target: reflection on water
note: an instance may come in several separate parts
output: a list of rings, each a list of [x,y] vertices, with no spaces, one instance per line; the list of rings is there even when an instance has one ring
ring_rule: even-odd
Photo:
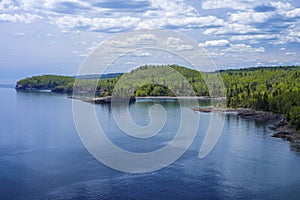
[[[257,123],[239,118],[235,115],[228,115],[220,114],[226,121],[221,137],[214,149],[205,159],[199,159],[198,154],[210,120],[210,113],[201,113],[198,134],[193,144],[183,156],[170,166],[155,172],[144,174],[130,174],[118,172],[103,165],[96,160],[85,150],[78,137],[73,120],[71,100],[63,95],[35,92],[18,93],[13,89],[1,88],[0,121],[0,199],[167,199],[300,199],[300,175],[299,171],[300,161],[299,154],[290,150],[289,143],[281,140],[270,137],[272,133],[265,124]],[[166,125],[158,135],[144,140],[130,137],[121,131],[115,124],[109,105],[95,105],[99,122],[106,131],[109,138],[119,147],[136,152],[146,152],[158,149],[167,144],[173,137],[180,121],[180,111],[177,100],[138,100],[130,106],[131,116],[136,123],[142,126],[149,123],[148,109],[154,104],[159,103],[165,108],[168,116]],[[202,106],[210,105],[208,101],[199,101]]]

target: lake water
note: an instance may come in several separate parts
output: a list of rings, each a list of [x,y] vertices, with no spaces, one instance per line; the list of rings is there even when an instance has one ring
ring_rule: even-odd
[[[299,153],[292,151],[288,142],[270,137],[272,133],[268,128],[267,124],[257,123],[250,120],[245,120],[233,115],[219,114],[225,117],[225,125],[218,143],[210,154],[205,159],[199,159],[198,155],[211,113],[200,113],[200,127],[194,142],[184,155],[174,163],[167,167],[151,173],[133,174],[116,171],[102,164],[90,155],[81,142],[77,133],[73,119],[72,110],[72,100],[63,95],[54,94],[47,92],[17,92],[12,88],[1,85],[0,91],[0,199],[145,199],[300,199],[300,157]],[[152,105],[158,103],[164,106],[169,116],[166,125],[160,134],[150,139],[134,139],[123,135],[115,124],[108,105],[97,105],[96,109],[99,122],[109,135],[110,139],[121,148],[136,152],[151,151],[161,148],[173,137],[178,127],[179,121],[178,116],[179,110],[177,101],[149,100],[140,100],[130,106],[130,110],[134,120],[141,125],[145,125],[150,121],[146,110]],[[209,105],[204,100],[201,105]]]

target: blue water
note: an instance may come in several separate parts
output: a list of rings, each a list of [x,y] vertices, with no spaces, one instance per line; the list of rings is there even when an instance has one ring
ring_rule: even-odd
[[[265,124],[239,118],[234,115],[222,115],[225,119],[225,125],[219,141],[211,153],[205,159],[199,159],[198,154],[210,117],[210,113],[200,113],[200,128],[193,144],[181,158],[171,165],[158,171],[141,174],[131,174],[116,171],[102,164],[90,155],[82,144],[76,131],[72,113],[72,101],[64,95],[53,94],[49,92],[17,92],[12,88],[1,86],[0,92],[0,199],[112,199],[300,199],[300,157],[299,153],[292,151],[288,142],[270,137],[272,133]],[[96,109],[99,122],[109,135],[110,139],[120,147],[131,151],[146,152],[158,149],[165,145],[174,135],[179,123],[178,115],[180,111],[177,101],[147,100],[141,100],[131,105],[130,110],[133,117],[137,124],[145,125],[150,121],[146,111],[152,104],[159,103],[165,107],[168,117],[166,125],[160,134],[148,140],[136,139],[124,136],[115,125],[109,105],[97,105]],[[201,102],[202,105],[208,105],[208,102]]]

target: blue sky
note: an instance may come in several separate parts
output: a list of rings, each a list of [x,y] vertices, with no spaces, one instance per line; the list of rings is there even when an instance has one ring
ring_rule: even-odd
[[[295,0],[268,1],[264,0],[128,0],[92,0],[88,1],[72,0],[0,0],[0,79],[16,79],[37,74],[76,74],[77,70],[88,54],[98,43],[115,34],[135,30],[169,29],[178,31],[187,35],[196,41],[211,57],[220,69],[252,66],[287,65],[299,65],[300,43],[300,2]]]

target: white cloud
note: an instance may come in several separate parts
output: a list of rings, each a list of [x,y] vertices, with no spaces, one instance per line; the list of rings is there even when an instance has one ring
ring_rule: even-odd
[[[252,35],[235,35],[230,37],[230,40],[233,41],[239,41],[246,42],[251,44],[255,44],[263,42],[262,41],[266,43],[272,44],[276,41],[280,40],[282,36],[279,34],[254,34]]]
[[[157,0],[150,0],[152,8],[144,13],[141,17],[141,21],[137,28],[140,29],[148,29],[167,28],[171,27],[186,28],[202,27],[215,26],[223,26],[225,21],[219,19],[215,16],[200,16],[200,15],[195,8],[187,4],[181,0],[163,0],[165,1]]]
[[[256,34],[254,35],[241,35],[231,36],[230,39],[232,41],[237,41],[252,40],[264,40],[275,39],[279,36],[276,34],[267,35],[263,34]]]
[[[290,18],[300,17],[300,8],[296,8],[296,9],[291,10],[286,13],[286,16]]]
[[[43,7],[48,8],[55,8],[57,4],[63,2],[60,0],[43,0],[41,1],[40,1],[43,6]],[[90,4],[81,0],[63,0],[64,3],[75,3],[84,7],[87,6],[85,7],[89,7]],[[26,1],[28,0],[23,0]]]
[[[24,13],[26,14],[0,14],[0,21],[13,22],[27,23],[31,23],[39,19],[42,19],[42,17],[34,14]]]
[[[180,38],[172,37],[168,37],[166,41],[167,45],[171,45],[182,44],[183,42],[184,41]]]
[[[171,48],[176,50],[177,51],[189,51],[194,49],[194,47],[190,45],[184,43],[184,41],[180,38],[172,37],[168,37],[166,41],[166,44]]]
[[[202,5],[203,8],[208,9],[213,9],[224,8],[229,9],[227,20],[225,20],[225,25],[220,27],[210,28],[204,31],[204,34],[209,35],[213,34],[218,35],[234,35],[230,37],[230,41],[243,41],[247,40],[246,43],[255,44],[263,41],[266,43],[278,45],[279,44],[286,44],[290,42],[300,42],[300,31],[296,29],[299,25],[299,20],[297,19],[300,15],[300,8],[296,8],[289,2],[270,1],[247,0],[205,0]],[[271,32],[274,34],[261,34],[266,32]],[[232,8],[234,11],[230,11]]]
[[[18,4],[14,1],[10,0],[3,0],[1,1],[0,2],[0,10],[5,12],[9,12],[14,11],[19,9],[19,8]]]
[[[35,6],[36,5],[40,3],[42,1],[28,0],[20,0],[20,4],[21,2],[22,7],[25,11],[32,10]]]
[[[270,19],[271,18],[275,16],[275,13],[271,12],[258,12],[250,11],[248,12],[240,12],[232,13],[229,17],[229,22],[232,23],[246,24],[257,23],[263,23]]]
[[[106,45],[107,45],[113,48],[114,49],[124,48],[131,47],[139,45],[147,44],[156,42],[158,38],[155,35],[151,34],[147,34],[143,33],[141,34],[137,34],[130,37],[124,38],[120,38],[120,40],[110,40],[104,41]]]
[[[202,8],[205,9],[215,9],[228,8],[238,10],[245,10],[251,8],[253,8],[257,3],[258,5],[258,1],[252,0],[204,0],[202,4]]]
[[[22,32],[17,32],[13,35],[18,36],[24,36],[26,34]]]
[[[299,28],[297,31],[297,29],[295,30],[290,30],[289,32],[289,36],[300,38],[300,34],[299,30],[300,32]]]
[[[204,17],[195,17],[177,18],[168,18],[165,23],[165,26],[171,25],[170,26],[186,27],[190,28],[191,27],[196,27],[215,26],[224,26],[224,21],[214,16],[206,16]]]
[[[136,30],[168,28],[172,27],[173,28],[182,29],[199,27],[224,26],[224,21],[214,16],[200,16],[196,9],[185,2],[181,0],[167,0],[163,1],[157,0],[149,0],[151,8],[142,13],[136,13],[134,12],[130,13],[115,11],[110,11],[108,15],[103,12],[104,8],[92,6],[92,3],[81,3],[80,5],[87,9],[87,13],[80,15],[72,15],[68,14],[64,15],[60,13],[55,13],[55,7],[59,1],[57,0],[44,0],[39,3],[35,1],[24,2],[24,8],[37,8],[41,7],[40,11],[47,13],[51,13],[49,18],[51,22],[57,25],[67,31],[76,29],[81,30],[111,32],[115,32],[127,30]],[[73,0],[67,0],[67,2],[79,3],[83,1]]]
[[[225,50],[224,49],[225,52],[238,53],[246,52],[250,53],[254,53],[265,52],[265,48],[263,47],[255,48],[249,45],[245,44],[231,44],[233,45],[229,45],[231,46]]]
[[[238,11],[231,13],[228,19],[229,22],[232,22],[241,24],[262,23],[263,23],[273,18],[279,17],[279,16],[291,18],[299,17],[300,15],[300,8],[294,8],[290,3],[286,2],[271,2],[265,3],[265,4],[258,1],[256,1],[260,3],[255,5],[257,6],[268,7],[271,9],[264,12],[255,11],[257,10],[253,7],[245,10],[241,9],[237,9]]]
[[[256,7],[261,6],[270,6],[274,8],[279,12],[282,12],[290,10],[293,8],[292,4],[288,2],[273,1],[265,0],[203,0],[202,3],[202,9],[230,9],[242,11],[248,11],[252,10]]]
[[[199,46],[204,47],[220,47],[229,45],[231,43],[227,40],[223,39],[221,40],[215,40],[207,41],[204,43],[200,43]]]
[[[181,29],[192,28],[209,27],[222,26],[224,25],[224,21],[214,16],[196,17],[183,16],[169,17],[164,16],[162,12],[160,15],[150,17],[150,18],[145,17],[141,17],[141,20],[137,27],[137,29],[148,29],[169,28],[177,28]]]
[[[30,11],[37,10],[40,12],[44,12],[49,13],[54,12],[56,11],[51,11],[52,9],[56,10],[55,9],[59,3],[75,3],[79,5],[85,7],[89,7],[91,10],[92,8],[89,3],[79,0],[62,0],[64,1],[58,0],[38,0],[40,1],[34,0],[19,0],[22,7],[25,11]]]
[[[140,34],[134,36],[136,37],[129,38],[127,39],[133,42],[148,41],[156,41],[157,39],[158,38],[154,35],[149,33],[144,33]]]
[[[194,49],[194,47],[190,45],[178,44],[179,45],[174,45],[173,48],[178,51],[190,51]]]
[[[132,56],[137,57],[150,57],[153,55],[151,53],[147,52],[139,51],[135,51],[137,52],[133,52]]]
[[[232,23],[234,24],[228,23],[224,23],[226,24],[222,27],[218,28],[210,28],[205,30],[204,33],[206,35],[214,34],[218,35],[231,34],[240,34],[255,33],[259,33],[260,31],[260,30],[252,26],[244,24]]]
[[[110,46],[110,47],[117,48],[122,48],[132,46],[132,43],[128,42],[129,41],[114,40],[107,40],[109,41],[104,41],[105,43],[106,44]]]
[[[130,16],[125,17],[115,18],[91,18],[80,16],[66,16],[62,17],[50,17],[50,20],[61,28],[66,29],[83,29],[91,31],[109,31],[107,32],[123,31],[128,29],[135,28],[136,24],[138,23],[140,19],[139,18],[129,17]]]
[[[277,1],[275,2],[270,2],[269,4],[274,7],[276,8],[277,12],[281,13],[281,14],[285,12],[293,9],[293,5],[292,7],[291,3],[287,2],[281,2]]]
[[[165,1],[159,0],[150,0],[151,6],[153,10],[150,12],[146,12],[146,16],[150,14],[152,14],[156,12],[161,12],[161,11],[165,12],[165,15],[170,17],[173,16],[180,15],[193,16],[197,15],[197,12],[195,8],[185,3],[184,1],[180,0],[163,0]],[[155,10],[157,11],[152,11]]]
[[[100,2],[95,0],[87,2],[79,0],[66,0],[62,1],[58,0],[42,0],[38,1],[34,0],[18,0],[19,3],[14,3],[17,1],[7,0],[2,0],[0,3],[0,10],[8,7],[12,10],[17,9],[22,13],[26,12],[31,13],[38,13],[41,15],[48,15],[48,20],[52,23],[57,25],[65,31],[76,30],[88,31],[117,32],[129,30],[157,29],[166,28],[187,29],[201,27],[224,26],[224,21],[214,16],[201,16],[195,8],[189,5],[184,0],[149,0],[149,4],[145,6],[145,12],[131,12],[130,8],[126,12],[118,10],[118,6],[117,4],[110,8],[95,6],[93,5]],[[15,16],[16,19],[6,16],[2,16],[2,18],[9,18],[8,21],[28,22],[28,20],[21,19],[21,16]],[[76,15],[68,13],[68,10],[78,12]],[[71,6],[76,5],[76,10]],[[135,3],[135,0],[130,0],[134,3]],[[64,12],[62,14],[62,7]]]
[[[297,23],[296,25],[295,23],[295,27],[290,27],[292,28],[288,30],[286,35],[285,36],[281,36],[284,37],[281,39],[285,41],[285,43],[292,42],[300,42],[300,29],[299,25],[300,23]]]
[[[296,53],[292,52],[286,52],[285,55],[295,55],[293,56],[298,55]]]
[[[300,43],[300,11],[299,4],[288,0],[275,1],[261,0],[204,0],[198,3],[198,8],[192,6],[187,3],[194,1],[180,0],[129,0],[124,3],[126,8],[122,8],[123,2],[118,3],[108,0],[93,0],[89,1],[75,0],[0,0],[0,21],[16,22],[23,23],[31,23],[44,17],[44,24],[51,23],[61,28],[62,33],[69,34],[77,37],[72,43],[76,48],[87,45],[77,36],[87,34],[84,32],[102,32],[107,33],[129,31],[127,30],[159,29],[163,28],[181,30],[194,30],[193,34],[198,33],[200,38],[204,32],[206,41],[198,46],[207,47],[215,47],[207,49],[212,50],[211,55],[216,57],[220,56],[229,57],[247,58],[248,53],[253,53],[254,57],[260,53],[265,52],[267,48],[273,48],[273,46],[268,46],[268,44],[274,45],[277,52],[283,58],[297,58],[295,57],[286,55],[296,55],[279,48],[292,42],[295,43]],[[137,35],[124,41],[111,41],[111,47],[115,47],[120,49],[129,45],[152,43],[157,42],[155,36],[148,34]],[[181,40],[177,38],[168,38],[169,46],[175,50],[182,51],[187,51],[193,49],[193,46],[186,44]],[[85,52],[75,52],[79,55],[86,56],[87,49]],[[19,34],[13,34],[21,36],[23,32],[28,32],[21,29]],[[218,10],[205,10],[203,13],[200,6],[204,9],[220,9]],[[63,35],[52,32],[53,37]],[[141,56],[147,56],[147,54],[137,53]],[[136,4],[139,8],[134,8]],[[247,56],[242,56],[243,52]],[[132,5],[132,9],[128,7]],[[10,31],[13,33],[17,31]]]

